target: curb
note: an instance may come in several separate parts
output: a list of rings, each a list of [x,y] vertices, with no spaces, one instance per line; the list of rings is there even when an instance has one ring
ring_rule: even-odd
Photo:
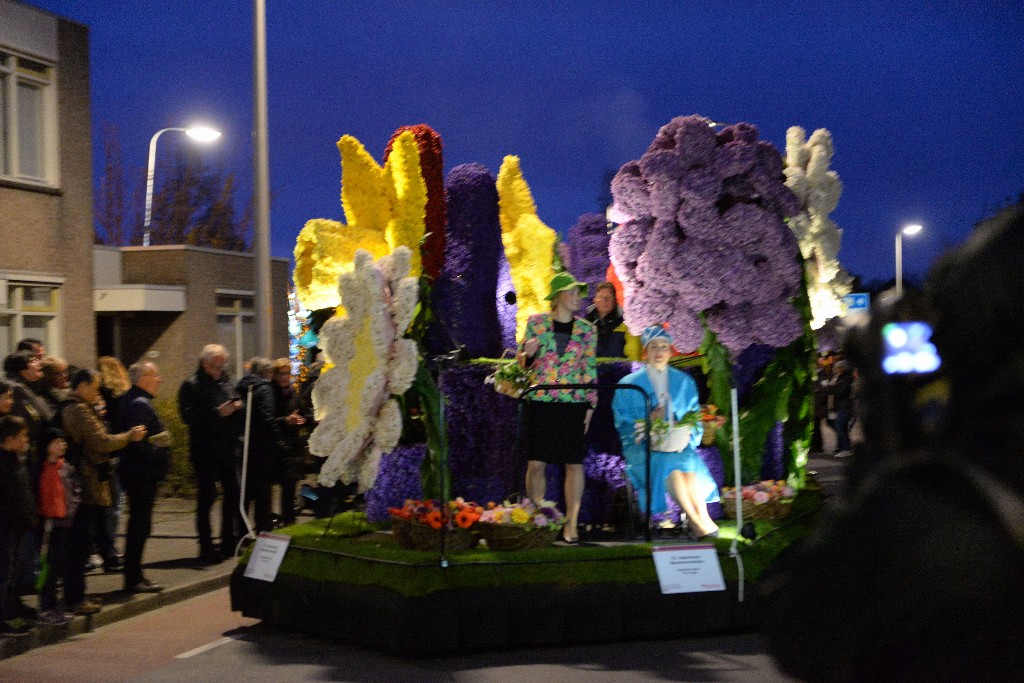
[[[0,636],[0,660],[23,654],[36,648],[57,643],[102,627],[193,598],[228,586],[234,565],[225,573],[188,583],[170,587],[160,593],[131,596],[126,602],[108,605],[95,615],[75,616],[67,625],[53,625],[37,624],[29,636],[16,638]]]

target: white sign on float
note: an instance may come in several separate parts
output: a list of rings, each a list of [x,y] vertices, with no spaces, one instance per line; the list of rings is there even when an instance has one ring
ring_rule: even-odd
[[[261,533],[257,539],[244,573],[245,577],[271,582],[275,579],[290,542],[290,536],[266,533]]]
[[[662,594],[723,591],[726,587],[715,546],[711,544],[689,544],[685,545],[655,547],[652,552]]]

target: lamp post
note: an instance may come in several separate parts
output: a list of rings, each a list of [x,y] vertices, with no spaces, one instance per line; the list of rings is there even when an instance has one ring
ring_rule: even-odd
[[[180,131],[198,142],[207,143],[214,141],[221,136],[220,132],[208,127],[200,126],[188,128],[172,127],[159,130],[151,138],[149,149],[147,177],[147,187],[145,205],[143,239],[143,246],[150,247],[150,232],[152,209],[152,199],[154,183],[156,150],[157,140],[161,134],[171,131]]]
[[[895,240],[896,279],[896,296],[901,297],[903,293],[902,260],[902,239],[904,234],[908,235],[912,235],[916,234],[922,230],[921,224],[911,224],[903,227],[897,234]]]

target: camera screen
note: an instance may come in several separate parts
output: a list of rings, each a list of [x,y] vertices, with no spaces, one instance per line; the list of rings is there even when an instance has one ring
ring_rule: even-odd
[[[930,342],[932,331],[931,326],[924,322],[917,321],[913,322],[888,323],[881,329],[884,343],[883,370],[888,374],[930,373],[936,371],[941,366],[941,360],[934,344]]]

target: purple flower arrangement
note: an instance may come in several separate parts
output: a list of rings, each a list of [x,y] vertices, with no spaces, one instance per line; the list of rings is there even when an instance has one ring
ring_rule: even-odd
[[[426,444],[399,445],[390,453],[382,455],[378,475],[373,487],[366,494],[366,512],[368,520],[377,522],[389,520],[388,509],[392,507],[402,507],[406,499],[422,499],[420,476],[420,467],[426,452]]]
[[[623,166],[612,181],[612,191],[618,211],[632,217],[613,233],[609,246],[610,258],[623,285],[625,321],[635,335],[652,324],[668,323],[679,349],[696,350],[704,336],[700,314],[734,357],[755,342],[781,348],[802,334],[802,319],[790,300],[798,293],[803,280],[798,243],[783,219],[800,211],[796,196],[784,185],[781,155],[770,143],[758,140],[757,128],[745,122],[729,126],[717,134],[705,117],[678,117],[661,128],[644,156]]]
[[[516,333],[516,324],[517,306],[515,302],[515,290],[511,276],[510,266],[503,250],[498,258],[498,281],[495,296],[495,303],[501,330],[501,341],[502,349],[515,349],[517,344]]]
[[[471,357],[497,357],[502,350],[502,329],[493,294],[498,284],[499,260],[504,258],[498,214],[498,197],[494,178],[482,165],[471,163],[457,166],[449,173],[445,183],[448,222],[444,264],[433,288],[432,303],[435,320],[429,336],[431,351],[437,353],[452,350],[456,343],[464,345]]]
[[[610,260],[608,253],[610,238],[607,219],[603,214],[595,213],[581,215],[568,232],[567,238],[570,266],[567,266],[578,280],[589,285],[589,293],[582,303],[583,307],[589,306],[597,284],[605,280]]]

